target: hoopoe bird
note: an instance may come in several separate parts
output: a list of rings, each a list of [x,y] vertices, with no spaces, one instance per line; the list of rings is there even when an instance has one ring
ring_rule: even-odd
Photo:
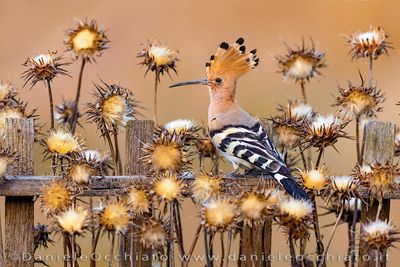
[[[307,199],[309,198],[305,191],[297,184],[284,162],[281,156],[272,143],[258,120],[245,111],[238,105],[236,97],[236,85],[239,78],[257,66],[259,61],[255,49],[247,53],[243,38],[239,38],[235,43],[230,45],[226,42],[222,42],[214,55],[211,56],[210,61],[206,63],[206,68],[207,78],[174,84],[169,87],[174,87],[195,84],[207,85],[209,89],[210,99],[208,114],[208,124],[212,141],[217,148],[234,169],[231,174],[235,174],[239,172],[239,168],[241,167],[247,170],[257,169],[269,174],[292,196],[299,199]]]

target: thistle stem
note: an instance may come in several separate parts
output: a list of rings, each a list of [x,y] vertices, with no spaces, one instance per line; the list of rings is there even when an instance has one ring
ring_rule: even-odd
[[[191,256],[194,250],[198,240],[200,233],[202,229],[202,224],[198,224],[200,225],[198,226],[195,234],[194,239],[192,243],[188,253],[185,258],[186,258],[186,262],[185,260],[182,264],[183,267],[187,267],[190,261]]]
[[[233,235],[231,230],[229,230],[228,235],[228,240],[227,255],[227,256],[229,260],[230,251],[231,251],[232,241],[232,235]],[[229,261],[228,259],[226,262],[226,267],[230,266],[229,265]]]
[[[106,128],[104,131],[104,135],[109,145],[110,152],[113,160],[113,164],[114,166],[113,171],[113,175],[116,175],[116,173],[118,170],[118,164],[116,156],[113,145],[110,135],[109,131]]]
[[[319,221],[316,203],[315,197],[314,193],[311,198],[311,201],[313,206],[313,210],[312,215],[313,213],[313,219],[314,231],[317,244],[317,255],[319,256],[318,259],[320,258],[320,256],[324,255],[324,245],[322,241],[322,237],[320,232]],[[318,266],[325,266],[325,264],[319,265],[319,261],[318,262]]]
[[[380,264],[381,252],[379,250],[375,250],[375,267],[378,267],[382,266]]]
[[[323,147],[320,147],[319,152],[316,163],[315,168],[316,169],[318,169],[322,158],[323,152]]]
[[[308,104],[306,103],[308,102],[307,99],[305,85],[305,83],[306,82],[302,81],[300,83],[302,95],[304,103]]]
[[[370,55],[369,60],[369,84],[371,88],[373,85],[373,59],[372,55]]]
[[[225,257],[225,253],[224,238],[223,232],[220,232],[220,236],[221,248],[221,256],[220,267],[223,267],[224,265]]]
[[[332,241],[338,225],[340,221],[343,214],[344,208],[344,204],[343,202],[339,213],[333,228],[331,232],[331,234],[321,261],[318,266],[321,267],[325,263],[325,259],[329,248]]]
[[[180,253],[181,256],[184,256],[185,254],[183,239],[182,230],[181,216],[180,215],[179,205],[177,201],[174,202],[175,207],[174,211],[175,221],[175,230],[177,235],[177,239]]]
[[[111,240],[110,249],[109,255],[110,259],[108,263],[108,266],[111,267],[112,267],[112,261],[114,248],[115,238],[116,232],[115,230],[112,234]]]
[[[71,236],[70,234],[71,244],[71,259],[72,267],[76,267],[76,260],[77,262],[75,247],[76,247],[75,244],[75,236],[73,233]]]
[[[169,203],[170,212],[169,216],[170,214],[170,240],[168,244],[169,248],[169,255],[170,267],[174,267],[175,266],[174,261],[174,238],[175,240],[174,231],[174,223],[175,225],[174,218],[174,202],[175,202],[174,200]]]
[[[297,267],[298,265],[297,261],[296,260],[296,254],[294,245],[293,236],[290,230],[289,237],[289,247],[291,258],[291,266],[293,267]]]
[[[360,129],[359,131],[360,123],[360,117],[359,114],[356,118],[356,147],[357,159],[357,163],[360,164],[361,164],[361,158],[360,141]]]
[[[305,254],[306,248],[306,238],[301,238],[300,241],[300,254],[303,260],[303,265],[306,266],[307,266],[308,263],[307,258]]]
[[[153,118],[155,125],[157,125],[158,118],[157,105],[157,100],[158,86],[159,78],[159,74],[156,70],[155,74],[154,89],[154,96],[153,103],[154,107]]]
[[[211,259],[209,246],[208,241],[208,235],[207,230],[204,226],[204,239],[205,249],[206,257],[207,267],[212,267],[212,264]]]
[[[117,175],[121,175],[122,173],[122,165],[120,153],[118,139],[118,129],[114,134],[114,141],[115,151],[116,161],[117,167],[116,167],[118,171],[116,174]]]
[[[355,211],[353,215],[351,227],[350,232],[350,253],[351,267],[353,267],[355,266],[356,258],[355,252],[356,240],[356,228],[358,213],[357,206],[358,208],[358,199],[356,199]]]
[[[102,229],[100,228],[99,228],[96,233],[95,237],[92,244],[92,253],[91,255],[95,256],[94,255],[96,251],[97,245],[99,240],[100,234]],[[90,267],[95,267],[96,265],[96,261],[92,258],[94,257],[90,257]]]
[[[130,231],[130,251],[129,249],[130,253],[130,267],[133,267],[134,265],[134,259],[133,261],[134,255],[134,237],[135,227],[134,223],[132,223]]]
[[[84,69],[86,61],[86,60],[83,56],[82,60],[79,75],[77,88],[76,95],[74,103],[74,108],[72,116],[71,127],[71,131],[74,135],[75,132],[78,119],[78,108],[80,96],[82,81]]]
[[[54,128],[54,107],[52,91],[50,80],[47,80],[46,83],[48,91],[49,100],[50,114],[50,129],[53,130]]]
[[[382,198],[379,198],[378,201],[378,205],[375,221],[377,221],[379,219],[382,207]]]
[[[64,256],[63,260],[64,264],[64,267],[67,267],[68,266],[67,255],[68,254],[67,247],[66,237],[64,233],[63,236],[63,255],[64,253],[63,257]]]
[[[307,162],[305,157],[304,152],[301,145],[300,144],[299,148],[302,161],[304,169],[305,171],[307,168]]]

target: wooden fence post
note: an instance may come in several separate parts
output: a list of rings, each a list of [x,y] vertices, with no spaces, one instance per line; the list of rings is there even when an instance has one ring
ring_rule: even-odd
[[[29,267],[34,266],[33,261],[34,256],[33,253],[34,243],[33,237],[34,215],[34,206],[33,197],[29,196],[10,197],[5,197],[5,243],[6,263],[7,267]],[[7,119],[5,130],[5,146],[16,152],[19,157],[18,161],[14,162],[9,175],[33,175],[34,171],[34,154],[33,150],[34,140],[34,123],[33,119]]]
[[[363,163],[378,163],[383,164],[387,163],[391,164],[393,160],[394,156],[395,124],[373,121],[367,124],[364,130],[364,138],[362,155],[363,155]],[[360,241],[359,258],[358,267],[369,267],[376,266],[376,259],[374,251],[369,251],[364,243]],[[378,206],[378,202],[375,198],[371,205],[365,204],[365,203],[369,203],[370,199],[365,199],[362,205],[361,218],[361,225],[375,220]],[[380,219],[385,221],[389,219],[390,203],[390,199],[384,199],[382,205],[382,209],[380,213]],[[386,251],[382,253],[383,262],[381,266],[386,266]]]
[[[134,120],[129,122],[128,123],[126,129],[126,166],[125,170],[127,175],[146,175],[148,171],[148,168],[142,164],[138,164],[138,160],[143,154],[141,150],[142,143],[148,143],[152,141],[152,136],[154,132],[154,121],[150,120]],[[149,260],[143,262],[142,267],[151,267],[152,265],[151,256],[152,258],[152,250],[148,250],[143,253],[143,256],[148,258]],[[138,255],[138,250],[139,246],[141,246],[140,242],[135,242],[133,249],[133,259],[136,267],[137,266],[136,255]],[[130,238],[128,234],[128,238],[126,248],[131,247],[127,244],[130,244]],[[139,225],[140,225],[140,222],[134,222]],[[126,251],[130,251],[128,248]],[[132,231],[129,232],[132,234]]]

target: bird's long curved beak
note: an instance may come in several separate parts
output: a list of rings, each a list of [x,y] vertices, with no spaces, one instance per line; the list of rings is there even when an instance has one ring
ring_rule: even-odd
[[[181,86],[192,85],[198,84],[203,85],[208,85],[208,80],[207,78],[203,78],[203,79],[194,80],[190,81],[182,82],[170,85],[169,87],[172,88]]]

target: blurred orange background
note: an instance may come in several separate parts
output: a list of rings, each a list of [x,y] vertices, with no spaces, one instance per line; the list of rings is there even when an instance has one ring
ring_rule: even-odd
[[[372,1],[332,0],[258,0],[190,1],[181,0],[157,1],[122,0],[118,1],[80,1],[23,0],[0,2],[0,80],[10,80],[19,87],[21,99],[28,102],[28,109],[37,108],[42,122],[49,123],[47,91],[41,82],[31,89],[24,87],[20,74],[25,70],[22,64],[27,57],[51,50],[65,51],[63,41],[65,28],[75,25],[74,18],[94,18],[107,29],[111,48],[105,51],[95,64],[89,64],[85,71],[81,104],[92,100],[93,82],[99,82],[100,78],[109,83],[118,83],[133,90],[137,98],[147,109],[142,111],[143,118],[151,118],[153,87],[152,72],[144,79],[145,68],[140,68],[136,53],[148,39],[158,38],[168,43],[170,47],[179,49],[181,61],[177,63],[178,76],[171,74],[172,78],[163,76],[159,91],[159,119],[161,123],[178,118],[193,119],[199,123],[207,120],[208,94],[206,88],[198,87],[168,89],[168,85],[174,82],[203,77],[205,73],[204,65],[221,41],[232,41],[241,36],[245,38],[248,49],[257,48],[260,59],[260,66],[241,79],[238,84],[238,100],[246,110],[258,117],[269,117],[275,114],[277,104],[284,104],[288,99],[301,98],[299,86],[289,82],[283,83],[281,75],[277,73],[277,66],[274,56],[287,53],[283,42],[293,46],[312,37],[318,50],[326,52],[328,68],[322,70],[322,75],[312,80],[307,86],[309,101],[318,112],[334,112],[332,105],[338,86],[346,87],[348,79],[358,84],[358,69],[367,77],[368,62],[364,60],[352,61],[348,55],[349,50],[344,35],[359,30],[368,30],[370,25],[381,26],[391,35],[388,40],[395,49],[400,45],[399,1],[379,0]],[[386,95],[383,112],[379,114],[378,120],[399,122],[399,107],[394,105],[400,98],[398,72],[400,68],[399,49],[389,50],[389,56],[381,56],[374,64],[374,76],[378,86]],[[338,144],[339,154],[330,148],[324,155],[324,161],[329,167],[331,174],[349,174],[355,163],[355,143],[350,140],[341,140]],[[56,103],[74,98],[79,66],[78,62],[66,68],[74,78],[59,77],[54,80],[53,89]],[[85,128],[78,129],[79,134],[86,139],[86,147],[107,150],[94,125],[84,124]],[[329,253],[345,255],[347,242],[346,225],[341,225]],[[277,228],[274,232],[273,253],[289,253],[284,235]],[[198,215],[196,209],[190,208],[184,214],[186,236],[192,235]],[[41,163],[41,148],[37,146],[37,174],[48,172],[47,165]],[[389,254],[389,266],[397,266],[400,255],[394,248]],[[396,211],[399,207],[398,201],[393,201],[391,219],[400,226],[400,217]],[[322,220],[322,226],[333,222],[333,216],[324,216]],[[288,266],[289,262],[274,262],[272,266]],[[60,247],[52,248],[47,253],[61,253]],[[41,222],[46,221],[38,211],[35,218]],[[348,126],[346,130],[354,136],[354,126]],[[104,249],[108,248],[106,235],[102,242]],[[325,236],[329,236],[330,227],[323,230]],[[50,266],[61,266],[61,263],[52,262]],[[71,56],[65,55],[66,61],[72,61]],[[200,244],[196,252],[202,253]],[[334,263],[330,266],[337,266],[343,263]]]

